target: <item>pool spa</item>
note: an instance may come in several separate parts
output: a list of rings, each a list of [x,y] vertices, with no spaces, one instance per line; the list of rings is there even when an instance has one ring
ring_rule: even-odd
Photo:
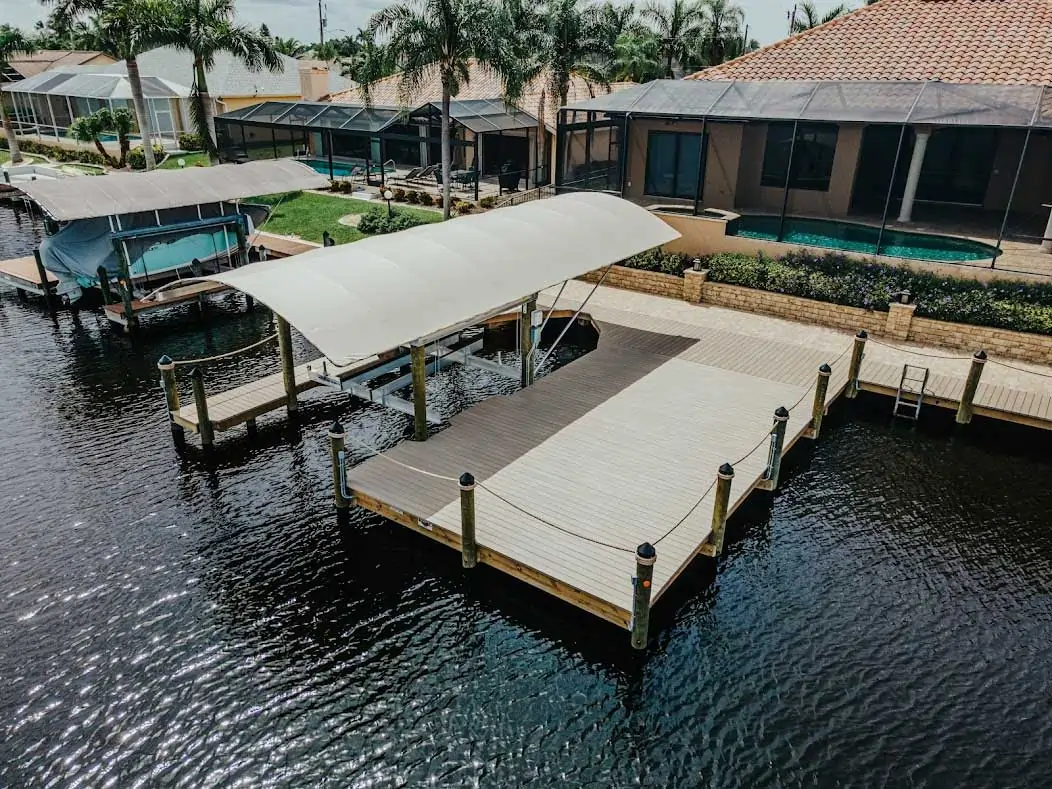
[[[885,229],[877,249],[880,228],[871,225],[833,220],[786,218],[780,242],[861,253],[927,261],[965,263],[994,260],[1002,253],[996,247],[967,239],[941,235]],[[779,216],[763,215],[743,215],[737,219],[728,223],[727,235],[771,241],[779,241]]]

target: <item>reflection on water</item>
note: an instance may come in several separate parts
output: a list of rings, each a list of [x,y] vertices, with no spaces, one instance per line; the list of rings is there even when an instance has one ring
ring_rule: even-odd
[[[342,530],[332,514],[326,431],[336,416],[362,440],[382,447],[411,431],[406,416],[312,392],[298,428],[279,415],[261,419],[258,438],[223,440],[210,464],[191,448],[181,458],[171,446],[153,364],[163,352],[181,359],[248,344],[269,331],[266,311],[240,316],[232,299],[200,324],[191,310],[134,344],[112,333],[94,313],[48,315],[6,291],[0,294],[0,526],[0,785],[251,786],[793,786],[1043,786],[1052,744],[1048,710],[1052,629],[1052,475],[1047,461],[977,427],[960,434],[931,424],[916,432],[887,424],[887,405],[833,417],[818,446],[794,453],[773,503],[757,499],[732,525],[730,547],[717,575],[698,567],[658,615],[662,628],[655,647],[642,657],[627,650],[627,635],[486,569],[465,576],[456,553],[358,511]],[[459,407],[511,385],[480,372],[452,366],[435,384],[445,406]],[[217,387],[277,368],[273,347],[208,372]],[[0,208],[0,258],[25,252],[29,232]]]

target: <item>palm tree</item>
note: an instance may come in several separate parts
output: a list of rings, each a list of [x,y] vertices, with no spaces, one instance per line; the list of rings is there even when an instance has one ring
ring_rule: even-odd
[[[600,64],[607,64],[612,55],[601,15],[597,8],[580,0],[549,0],[539,13],[533,65],[526,72],[527,76],[538,74],[546,70],[548,83],[545,90],[558,98],[558,107],[566,106],[572,77],[578,76],[595,83],[607,84],[606,74]]]
[[[395,74],[396,66],[387,49],[377,43],[375,36],[370,30],[360,29],[353,40],[353,44],[346,48],[354,50],[342,63],[341,74],[350,78],[363,85],[367,86],[380,79]]]
[[[310,46],[300,41],[293,37],[285,38],[279,36],[272,39],[274,49],[279,53],[294,58],[300,58],[310,51]]]
[[[399,87],[402,103],[408,105],[416,91],[427,81],[437,76],[441,85],[441,152],[444,219],[450,216],[451,143],[450,102],[469,80],[472,60],[503,74],[507,67],[493,40],[497,18],[494,7],[486,0],[412,0],[390,6],[374,14],[370,22],[370,32],[380,37],[390,58],[401,66]],[[367,103],[374,74],[366,74],[361,89]],[[519,84],[519,79],[510,80],[514,94]]]
[[[642,17],[651,24],[658,39],[659,52],[665,63],[664,76],[670,78],[674,76],[674,63],[685,69],[689,64],[697,41],[701,35],[704,17],[701,3],[690,0],[672,0],[671,6],[665,6],[653,1],[642,10]]]
[[[713,66],[718,65],[733,57],[743,54],[748,45],[745,41],[744,22],[744,11],[730,0],[703,0],[700,8],[703,16],[700,40],[700,58],[704,66]]]
[[[167,9],[162,0],[41,0],[46,5],[55,5],[52,19],[71,30],[82,17],[90,15],[97,40],[98,48],[113,57],[125,62],[136,120],[143,139],[147,171],[155,167],[153,144],[152,119],[145,100],[137,58],[141,54],[161,43],[159,32],[165,23]]]
[[[235,11],[235,0],[174,0],[168,23],[160,33],[164,43],[190,52],[193,59],[193,80],[191,100],[191,115],[213,165],[219,162],[214,120],[214,105],[208,90],[207,73],[214,68],[216,55],[221,52],[229,52],[251,70],[256,71],[266,68],[273,72],[283,71],[284,64],[271,39],[256,29],[233,22]]]
[[[805,31],[834,20],[849,13],[852,9],[845,4],[840,4],[824,14],[819,11],[812,0],[804,0],[795,7],[795,14],[791,22],[791,29],[794,34]]]
[[[599,18],[605,32],[605,36],[609,49],[613,52],[620,37],[625,34],[639,34],[644,28],[638,17],[635,5],[631,2],[617,5],[610,0],[606,0],[598,9]]]
[[[4,24],[0,29],[0,67],[5,66],[8,59],[15,55],[32,54],[35,49],[31,41],[24,37],[20,31]],[[4,101],[4,94],[0,93],[0,116],[8,145],[11,165],[19,164],[23,159],[15,132]]]
[[[611,62],[609,76],[612,81],[631,81],[639,83],[650,81],[662,77],[662,67],[657,36],[651,31],[639,33],[626,32],[620,35],[615,43],[614,56]]]

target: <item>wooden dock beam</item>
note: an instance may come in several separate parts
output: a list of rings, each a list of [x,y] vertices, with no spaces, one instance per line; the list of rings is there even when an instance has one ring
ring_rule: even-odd
[[[298,403],[295,376],[295,368],[290,325],[281,315],[275,315],[280,358],[284,385],[287,401],[286,405],[287,411],[290,416],[294,415],[298,409]]]
[[[774,413],[767,467],[762,480],[758,483],[757,487],[763,490],[774,491],[777,487],[779,476],[789,412],[784,406],[780,406]]]
[[[474,568],[477,564],[478,549],[475,530],[476,519],[474,493],[476,486],[476,481],[472,474],[465,472],[460,476],[459,481],[461,513],[461,541],[462,567],[469,569]]]
[[[848,384],[844,394],[847,399],[856,399],[859,389],[859,380],[865,345],[868,338],[868,333],[864,330],[860,330],[855,336],[849,370]]]
[[[426,348],[421,345],[412,345],[411,350],[411,371],[414,413],[414,438],[418,441],[426,441],[428,436],[428,430],[426,404],[426,377],[427,373],[426,358]]]
[[[198,428],[203,447],[210,448],[214,442],[214,431],[212,423],[209,418],[207,399],[202,370],[196,366],[190,373],[198,421]]]
[[[715,550],[715,555],[719,556],[722,552],[724,541],[726,524],[728,515],[731,487],[734,475],[734,467],[728,463],[724,463],[718,470],[715,499],[713,506],[712,521],[712,540]]]
[[[650,543],[646,542],[637,547],[636,554],[636,573],[633,579],[633,598],[632,619],[630,625],[632,647],[638,650],[643,650],[647,647],[649,625],[653,570],[656,559],[656,550]]]
[[[162,387],[164,391],[173,440],[178,445],[182,445],[185,440],[184,428],[175,422],[172,413],[178,413],[180,405],[176,376],[176,365],[167,355],[163,355],[158,361],[157,366],[161,374]]]
[[[971,422],[973,415],[973,402],[987,358],[985,350],[978,350],[973,355],[971,364],[955,419],[957,424],[967,424]]]
[[[813,404],[810,430],[805,434],[812,439],[818,439],[826,409],[826,400],[830,377],[832,371],[830,365],[823,363],[819,368],[818,376],[815,386],[815,396]]]

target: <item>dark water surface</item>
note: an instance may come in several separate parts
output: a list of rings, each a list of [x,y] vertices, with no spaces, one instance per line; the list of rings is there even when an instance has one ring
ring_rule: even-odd
[[[261,420],[258,439],[224,439],[212,465],[191,448],[181,458],[171,446],[154,364],[162,351],[181,358],[243,346],[268,333],[266,311],[237,316],[233,297],[202,326],[190,312],[134,345],[111,332],[94,313],[60,314],[54,324],[38,306],[4,290],[0,305],[0,786],[655,786],[781,787],[786,786],[1046,786],[1052,759],[1052,478],[1046,433],[1003,437],[978,425],[962,435],[928,426],[919,433],[887,424],[887,408],[834,418],[817,448],[798,451],[772,504],[757,500],[733,524],[731,544],[716,576],[701,567],[659,611],[661,630],[649,654],[630,654],[627,635],[485,569],[465,578],[456,553],[360,513],[342,530],[332,514],[326,431],[336,415],[362,440],[384,447],[406,433],[406,418],[325,395],[311,398],[298,430],[279,418]],[[459,407],[499,388],[480,372],[452,368],[438,386],[445,407]],[[30,249],[33,233],[0,207],[0,259]],[[275,366],[269,347],[210,374],[218,386]]]

